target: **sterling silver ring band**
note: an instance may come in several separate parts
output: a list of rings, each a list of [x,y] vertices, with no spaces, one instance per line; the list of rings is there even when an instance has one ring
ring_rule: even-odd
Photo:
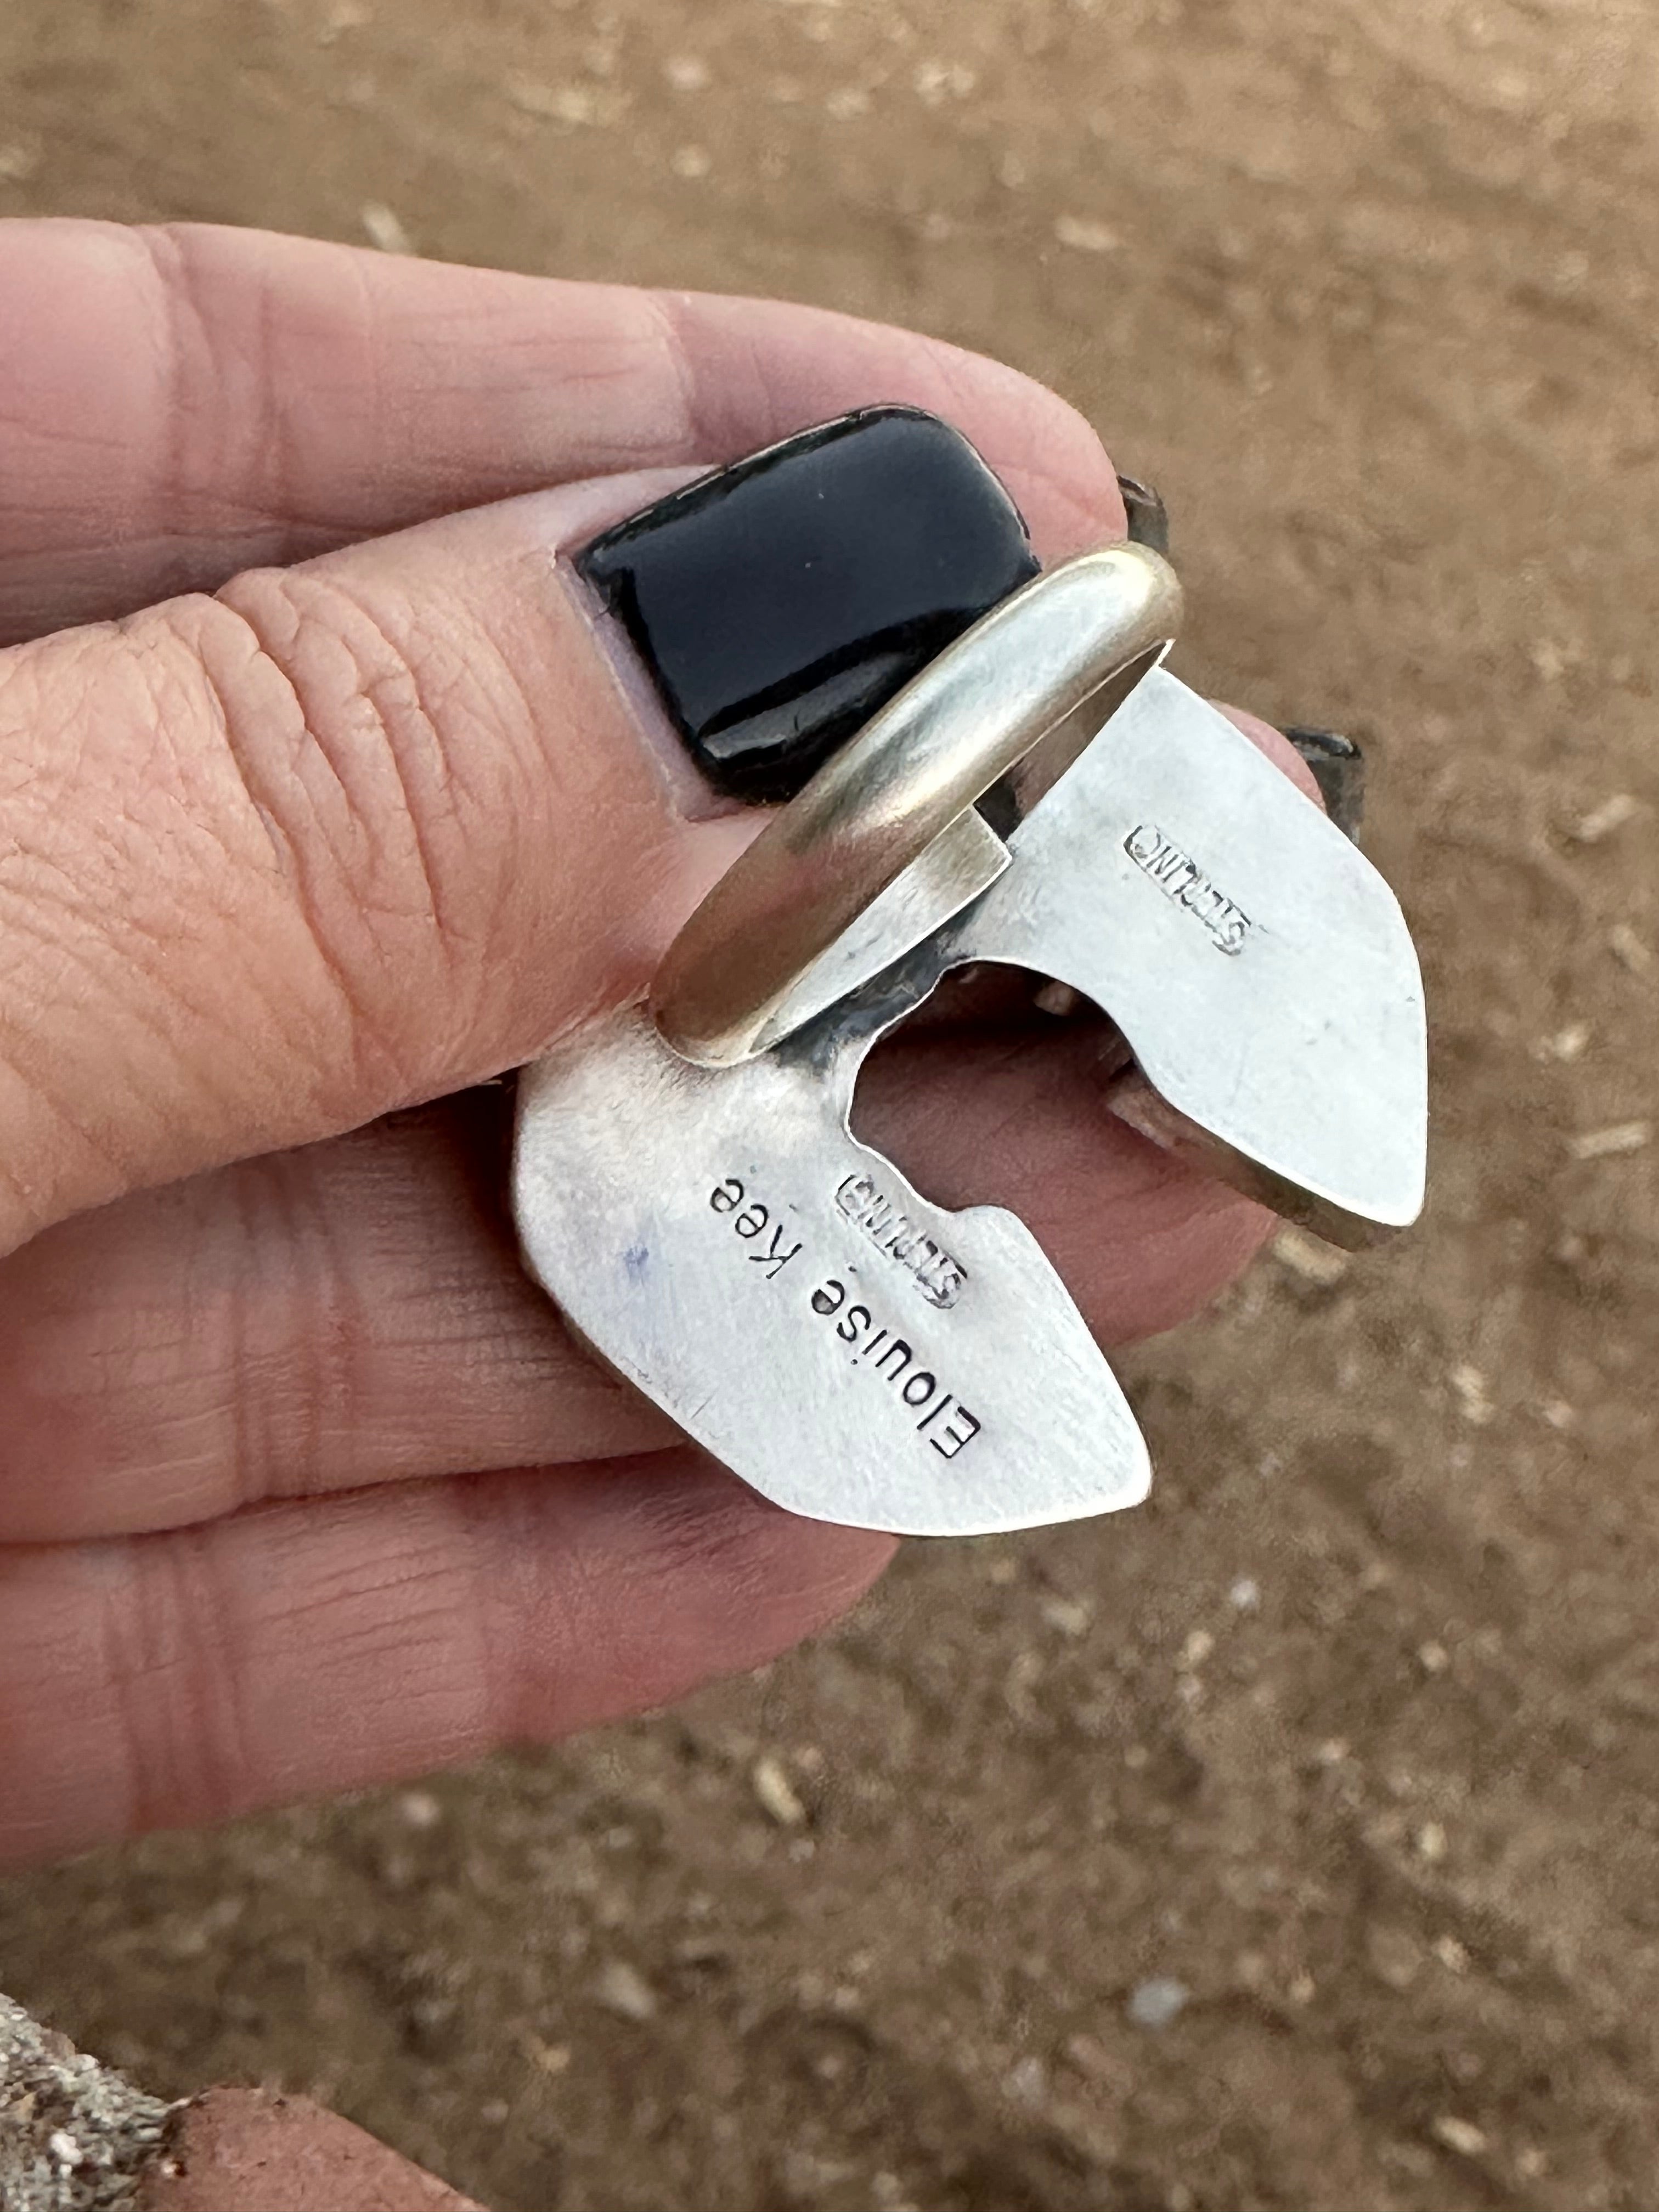
[[[785,805],[689,918],[662,961],[653,985],[652,1012],[661,1035],[682,1056],[708,1066],[735,1064],[787,1034],[786,1009],[799,1010],[814,968],[884,893],[892,898],[911,885],[920,938],[988,886],[1007,861],[1007,852],[974,803],[1012,770],[1022,805],[1054,781],[1177,634],[1182,591],[1170,564],[1150,547],[1126,543],[1087,553],[1045,572],[992,610],[934,659]]]

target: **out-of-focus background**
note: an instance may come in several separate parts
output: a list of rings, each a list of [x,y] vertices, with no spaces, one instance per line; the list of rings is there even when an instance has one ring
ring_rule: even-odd
[[[1271,715],[1348,727],[1375,745],[1371,848],[1414,918],[1432,997],[1437,1101],[1431,1217],[1393,1250],[1349,1262],[1291,1238],[1212,1316],[1127,1362],[1161,1474],[1141,1513],[1019,1540],[913,1547],[850,1625],[792,1660],[663,1717],[423,1786],[112,1853],[0,1887],[0,1985],[164,2091],[238,2076],[312,2089],[505,2212],[1204,2212],[1204,2208],[1651,2208],[1659,2184],[1653,2001],[1659,1966],[1659,1533],[1654,1507],[1659,933],[1653,647],[1659,634],[1659,14],[1641,0],[4,0],[0,9],[0,211],[218,218],[522,269],[787,295],[914,324],[1002,356],[1060,387],[1169,499],[1193,613],[1182,672]]]

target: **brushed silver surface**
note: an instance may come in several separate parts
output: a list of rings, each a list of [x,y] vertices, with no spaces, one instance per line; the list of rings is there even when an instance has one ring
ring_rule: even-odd
[[[778,1505],[807,1516],[914,1534],[977,1534],[1109,1511],[1140,1501],[1151,1480],[1146,1449],[1118,1382],[1035,1237],[1012,1212],[988,1206],[955,1212],[930,1204],[882,1156],[850,1136],[847,1119],[858,1066],[872,1042],[911,1002],[900,992],[888,1008],[864,1007],[856,1035],[836,1036],[823,1024],[771,1053],[721,1071],[700,1068],[675,1054],[640,1007],[611,1016],[521,1073],[514,1198],[526,1264],[581,1335],[706,1449]]]
[[[1014,862],[971,908],[929,942],[935,963],[994,959],[1033,969],[1083,993],[1117,1022],[1151,1089],[1256,1176],[1265,1200],[1346,1242],[1411,1223],[1423,1205],[1427,1131],[1426,1030],[1421,975],[1409,932],[1392,890],[1359,850],[1221,714],[1162,668],[1144,677],[1091,747],[1006,840]]]

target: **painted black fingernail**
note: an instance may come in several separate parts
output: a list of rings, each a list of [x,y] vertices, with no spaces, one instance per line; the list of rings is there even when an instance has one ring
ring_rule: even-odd
[[[1284,733],[1312,771],[1329,817],[1350,839],[1358,842],[1364,807],[1366,766],[1363,751],[1356,741],[1339,732],[1310,726],[1287,726]]]
[[[1161,495],[1153,488],[1132,477],[1119,472],[1117,481],[1127,515],[1127,533],[1130,542],[1143,544],[1167,557],[1170,551],[1170,532],[1168,512]]]
[[[576,568],[621,621],[695,761],[717,790],[754,800],[781,800],[953,639],[1039,570],[1021,516],[1006,490],[962,434],[923,410],[889,405],[857,411],[797,436],[685,488],[597,538],[576,557]]]

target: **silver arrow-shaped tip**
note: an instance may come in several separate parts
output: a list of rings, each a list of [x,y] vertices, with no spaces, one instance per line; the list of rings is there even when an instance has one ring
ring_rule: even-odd
[[[1135,1054],[1140,1077],[1114,1094],[1114,1109],[1161,1144],[1194,1158],[1281,1212],[1344,1243],[1364,1242],[1414,1220],[1423,1204],[1427,1121],[1426,1037],[1421,975],[1408,929],[1393,892],[1368,860],[1225,717],[1165,671],[1147,675],[1085,752],[1008,840],[1015,863],[955,928],[953,957],[1013,961],[1076,988],[1115,1019]]]

